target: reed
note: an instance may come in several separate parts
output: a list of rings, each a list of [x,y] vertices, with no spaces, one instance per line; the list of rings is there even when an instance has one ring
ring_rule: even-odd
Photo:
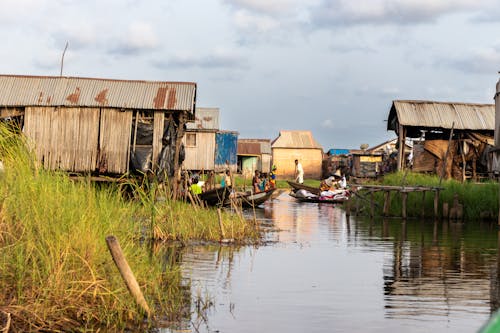
[[[105,237],[111,234],[116,236],[146,298],[155,311],[155,319],[175,320],[184,314],[191,299],[181,281],[181,273],[177,263],[165,263],[162,252],[152,251],[147,242],[141,242],[145,235],[144,230],[157,229],[174,236],[165,238],[185,240],[195,237],[210,239],[218,227],[216,211],[210,211],[190,216],[193,210],[184,204],[170,201],[159,203],[154,199],[158,189],[144,190],[142,200],[125,200],[118,186],[96,186],[89,181],[72,182],[66,174],[42,169],[27,148],[28,144],[17,131],[0,123],[0,158],[5,166],[0,175],[0,276],[0,310],[11,315],[10,332],[39,331],[87,331],[104,329],[110,331],[123,331],[129,328],[154,325],[155,321],[144,322],[144,313],[136,305],[125,286],[106,247]],[[235,230],[235,238],[243,239],[247,235],[256,235],[247,224],[234,225],[230,216],[224,213],[227,230]],[[202,224],[207,220],[216,227],[212,228]],[[195,223],[197,232],[190,229]]]

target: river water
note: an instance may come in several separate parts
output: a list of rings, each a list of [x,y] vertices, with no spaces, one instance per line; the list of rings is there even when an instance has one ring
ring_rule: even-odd
[[[234,248],[230,246],[199,246],[186,248],[182,254],[182,271],[194,299],[191,318],[176,328],[160,330],[164,332],[413,332],[476,332],[499,306],[500,296],[499,286],[498,229],[496,223],[474,222],[462,223],[391,219],[371,219],[356,217],[347,217],[342,209],[330,204],[297,203],[285,193],[254,212],[256,217],[268,231],[265,245]]]

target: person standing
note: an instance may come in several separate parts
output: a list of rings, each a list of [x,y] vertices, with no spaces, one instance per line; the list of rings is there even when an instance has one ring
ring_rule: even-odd
[[[225,187],[230,188],[232,187],[232,180],[231,176],[230,171],[231,170],[227,169],[224,174],[221,181],[221,187]]]
[[[276,175],[275,173],[277,169],[276,165],[273,165],[270,173],[269,174],[269,180],[270,188],[276,188]]]
[[[295,182],[302,184],[303,182],[304,171],[301,164],[298,160],[299,159],[295,159]]]
[[[253,189],[254,193],[258,193],[261,192],[261,185],[260,172],[257,170],[255,170],[254,176],[252,180]]]

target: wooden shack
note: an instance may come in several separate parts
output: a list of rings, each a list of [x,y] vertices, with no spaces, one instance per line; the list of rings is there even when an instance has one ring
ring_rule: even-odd
[[[454,103],[430,101],[422,101],[394,100],[389,113],[387,129],[395,131],[398,136],[398,170],[405,169],[405,149],[399,149],[408,138],[419,139],[414,143],[412,171],[434,173],[447,178],[452,177],[459,180],[464,180],[468,178],[476,179],[488,175],[488,153],[493,143],[495,120],[495,109],[493,104]]]
[[[304,170],[304,178],[320,179],[322,171],[323,148],[314,138],[310,131],[296,131],[284,130],[279,132],[279,136],[271,142],[273,164],[277,166],[277,171],[275,175],[290,179],[294,177],[295,169],[294,159],[298,159],[301,163]]]
[[[271,170],[271,140],[267,139],[238,139],[238,169],[243,175],[251,177],[256,169],[264,173],[269,173]]]
[[[185,158],[183,166],[185,170],[201,172],[208,171],[223,171],[229,168],[232,172],[236,172],[237,156],[237,139],[238,133],[233,131],[221,131],[219,128],[219,122],[220,112],[219,108],[202,108],[200,107],[196,109],[194,122],[188,123],[186,127],[186,132],[183,141],[185,148]]]
[[[382,173],[383,158],[383,154],[380,152],[372,152],[368,150],[363,150],[351,150],[350,152],[352,160],[351,164],[350,176],[358,178],[375,178]]]
[[[119,80],[73,77],[0,75],[0,118],[17,123],[30,141],[38,160],[42,166],[48,169],[95,175],[120,176],[124,174],[137,172],[155,174],[161,178],[177,176],[183,153],[181,142],[184,132],[184,124],[194,117],[196,98],[196,84],[184,82]]]

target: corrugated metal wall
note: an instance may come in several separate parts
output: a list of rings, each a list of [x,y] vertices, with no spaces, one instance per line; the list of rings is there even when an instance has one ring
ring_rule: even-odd
[[[237,133],[233,132],[218,132],[215,137],[216,141],[215,159],[215,169],[219,171],[227,168],[227,163],[229,163],[229,167],[233,173],[237,168],[237,143],[238,137]]]
[[[196,134],[196,147],[191,147],[186,145],[186,135],[183,138],[183,142],[185,146],[185,158],[183,166],[187,170],[214,170],[215,152],[215,143],[216,141],[214,132],[193,132],[189,131],[185,133],[187,134]]]
[[[294,160],[297,159],[301,162],[304,170],[304,178],[320,179],[321,175],[322,157],[323,154],[321,149],[300,149],[278,148],[273,148],[273,164],[277,166],[277,171],[275,175],[289,179],[294,178],[295,166]]]

